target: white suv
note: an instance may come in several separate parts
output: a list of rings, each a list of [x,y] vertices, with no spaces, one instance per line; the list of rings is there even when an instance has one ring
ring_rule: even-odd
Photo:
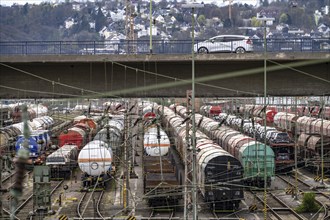
[[[205,53],[224,52],[232,52],[239,53],[252,52],[253,50],[253,44],[252,40],[248,37],[243,35],[220,35],[211,38],[208,40],[201,42],[198,43],[194,45],[194,52],[197,53]]]

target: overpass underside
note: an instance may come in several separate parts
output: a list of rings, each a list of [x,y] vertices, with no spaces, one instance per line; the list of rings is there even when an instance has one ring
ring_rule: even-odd
[[[191,90],[192,70],[191,55],[114,55],[48,56],[0,56],[0,71],[0,98],[4,99],[13,98],[45,98],[78,97],[85,96],[94,98],[99,97],[186,97],[186,90]],[[260,54],[215,54],[213,55],[197,55],[195,61],[195,87],[196,97],[233,97],[264,96],[264,56]],[[330,55],[324,53],[304,54],[267,54],[267,68],[266,91],[268,96],[316,96],[330,93]]]

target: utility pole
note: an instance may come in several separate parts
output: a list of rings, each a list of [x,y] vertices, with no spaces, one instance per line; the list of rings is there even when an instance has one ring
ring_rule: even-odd
[[[190,148],[190,126],[189,119],[186,123],[186,145],[184,153],[185,153],[184,158],[184,163],[185,171],[184,176],[185,174],[184,193],[184,220],[188,220],[189,218],[189,214],[187,209],[192,206],[192,199],[191,190],[188,191],[188,186],[191,186],[192,184],[191,174],[192,170],[191,166],[192,164],[192,157],[191,152],[189,148]],[[187,105],[187,109],[186,111],[188,115],[190,113],[191,105],[190,101],[191,95],[191,90],[186,91],[187,100],[186,101]]]
[[[228,3],[229,17],[230,21],[232,21],[232,14],[231,7],[233,0],[223,0],[223,2],[224,2],[228,1],[229,5]]]
[[[322,95],[321,100],[321,109],[320,107],[321,113],[320,111],[321,117],[321,129],[320,127],[321,131],[321,185],[324,185],[324,148],[323,144],[324,146],[323,133],[323,121],[324,113],[323,115],[324,109],[324,98]]]
[[[128,149],[128,137],[129,139],[128,128],[129,124],[128,123],[128,111],[129,103],[126,103],[126,112],[124,122],[125,126],[124,127],[124,156],[125,168],[123,186],[123,204],[124,212],[126,213],[128,212],[129,200],[128,194],[129,186],[129,171],[130,167],[128,157],[129,152]]]
[[[266,133],[266,128],[267,124],[266,117],[266,108],[267,104],[266,100],[267,96],[267,46],[266,33],[266,29],[267,21],[273,21],[274,19],[275,18],[260,17],[262,18],[257,18],[257,20],[263,21],[264,25],[264,96],[263,98],[265,111],[264,112],[264,129]],[[267,139],[266,141],[266,136],[265,134],[264,143],[264,219],[266,220],[267,218],[267,165],[266,158],[267,156],[266,147]]]
[[[192,34],[192,44],[191,48],[192,64],[192,80],[191,101],[191,110],[192,130],[191,141],[192,153],[191,157],[192,161],[191,164],[192,164],[191,168],[192,176],[192,191],[191,189],[192,198],[193,220],[197,220],[198,218],[197,207],[197,186],[196,182],[197,178],[196,159],[196,141],[195,134],[196,136],[195,123],[195,70],[195,64],[194,43],[194,34],[195,30],[194,26],[195,26],[194,20],[195,20],[194,16],[196,7],[197,8],[203,8],[205,4],[201,4],[195,2],[188,4],[183,4],[182,7],[185,8],[190,8],[191,10],[192,22],[192,26],[191,30]],[[188,95],[188,102],[190,96],[188,91],[187,97]],[[188,217],[187,215],[184,217]]]
[[[151,55],[153,51],[152,38],[152,26],[153,22],[152,15],[152,0],[150,0],[149,16],[150,22],[150,30],[149,32],[150,36],[150,40],[149,45],[150,53]]]

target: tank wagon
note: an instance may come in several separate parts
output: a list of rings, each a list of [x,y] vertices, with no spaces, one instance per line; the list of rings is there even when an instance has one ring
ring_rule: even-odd
[[[227,152],[217,144],[212,141],[203,133],[197,130],[196,135],[197,163],[198,163],[197,174],[197,184],[205,202],[214,210],[234,210],[238,208],[240,202],[244,197],[242,188],[240,187],[243,176],[243,168],[240,161]],[[174,111],[164,106],[163,122],[171,131],[172,135],[176,136],[175,143],[174,143],[178,151],[181,158],[184,158],[185,152],[188,146],[187,142],[187,134],[186,130],[187,128],[182,117],[176,115]],[[190,127],[188,135],[191,135],[192,131]],[[158,109],[161,114],[161,106]],[[180,178],[184,179],[184,175]]]
[[[144,193],[149,195],[148,200],[149,206],[165,209],[167,208],[176,209],[180,199],[182,199],[182,191],[181,186],[182,182],[178,179],[179,172],[183,173],[183,166],[181,165],[176,152],[170,148],[170,141],[168,136],[164,131],[156,119],[155,107],[154,103],[145,103],[139,107],[142,108],[144,134],[143,142],[144,150],[142,159],[143,161],[143,173]]]
[[[41,156],[46,152],[47,148],[51,145],[49,131],[47,130],[32,130],[30,136],[28,140],[29,153],[30,163],[39,165],[43,163],[45,158]],[[15,144],[15,148],[16,154],[22,147],[23,149],[25,139],[24,135],[19,135],[17,140]]]
[[[54,152],[49,155],[48,156],[46,160],[46,166],[50,166],[51,172],[51,177],[53,180],[57,180],[66,178],[70,177],[70,174],[72,174],[72,170],[76,168],[78,163],[77,164],[78,154],[78,146],[76,145],[67,144],[58,149]]]
[[[28,105],[27,109],[28,119],[31,120],[34,118],[43,116],[47,115],[48,111],[48,108],[45,106],[41,104],[30,104],[32,105]],[[15,105],[11,114],[11,118],[13,119],[13,123],[17,123],[22,121],[22,108],[21,110],[22,105]]]
[[[109,143],[111,147],[114,152],[119,148],[123,141],[124,123],[124,115],[122,114],[113,114],[109,116],[109,120],[107,121],[102,129],[95,135],[94,140],[100,140],[106,143]],[[109,132],[109,138],[107,135]]]
[[[249,119],[243,119],[239,117],[233,115],[229,115],[225,113],[221,113],[219,116],[219,120],[225,122],[225,124],[235,129],[236,130],[240,131],[262,143],[264,143],[266,137],[266,144],[270,146],[273,150],[275,155],[275,162],[277,171],[291,169],[294,164],[294,147],[295,145],[291,138],[287,132],[280,131],[273,127],[261,125],[253,122]]]
[[[88,143],[96,133],[97,129],[97,123],[91,119],[82,117],[83,118],[74,119],[74,124],[69,128],[62,131],[58,137],[58,142],[60,147],[61,147],[66,144],[73,144],[77,145],[80,149]]]
[[[182,198],[182,192],[181,185],[178,178],[178,171],[183,168],[174,167],[171,161],[170,150],[170,142],[168,137],[159,125],[150,125],[146,124],[144,135],[144,153],[143,157],[144,189],[144,193],[149,195],[148,202],[149,206],[166,208],[176,208],[180,199]],[[175,153],[174,151],[171,151],[171,155]]]
[[[87,190],[91,188],[91,187],[99,190],[103,190],[106,186],[106,180],[110,177],[110,173],[112,168],[112,151],[110,146],[106,143],[102,141],[98,140],[93,140],[85,145],[80,151],[78,158],[78,164],[80,169],[83,173],[82,176],[83,190]]]
[[[82,180],[84,190],[94,186],[96,184],[100,189],[104,189],[106,186],[107,179],[111,177],[111,173],[116,169],[113,165],[114,160],[113,153],[117,155],[119,154],[120,148],[123,142],[124,122],[124,115],[118,112],[115,114],[108,115],[110,120],[102,120],[106,121],[104,127],[95,135],[94,140],[90,142],[81,150],[79,154],[78,163],[80,168],[83,172]]]
[[[260,187],[264,185],[264,175],[266,172],[266,180],[269,187],[275,176],[275,169],[274,152],[269,146],[257,141],[254,139],[226,126],[219,126],[219,122],[199,114],[195,114],[196,123],[202,131],[218,144],[226,151],[232,155],[239,160],[243,167],[244,172],[243,177],[245,184],[249,185],[258,186]],[[181,116],[187,117],[186,112],[186,108],[183,106],[176,106],[177,111]]]
[[[11,148],[16,145],[15,144],[19,136],[19,135],[23,134],[23,122],[19,122],[2,128],[0,130],[0,149],[1,151],[6,150],[15,150]],[[31,133],[33,131],[43,132],[47,146],[48,146],[52,143],[50,141],[49,132],[44,129],[49,129],[54,123],[53,119],[51,117],[47,116],[43,116],[43,117],[33,119],[32,121],[28,121],[28,127]]]

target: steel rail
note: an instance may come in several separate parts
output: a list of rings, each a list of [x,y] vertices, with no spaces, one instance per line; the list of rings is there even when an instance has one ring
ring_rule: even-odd
[[[77,206],[77,211],[76,209],[79,218],[83,219],[82,213],[80,211],[83,201],[86,196],[88,192],[85,192],[81,198]]]
[[[310,185],[299,178],[296,179],[302,184],[308,187],[312,190],[311,191],[317,195],[319,195],[323,196],[328,199],[330,199],[330,196],[326,194],[325,193],[320,191],[316,188]],[[327,205],[323,203],[316,198],[315,199],[315,200],[319,205],[323,207],[324,213],[324,217],[325,219],[328,215],[328,209]],[[288,184],[293,187],[296,187],[294,183],[292,183],[279,175],[276,176],[278,177]],[[304,191],[300,189],[299,190],[300,193],[304,193]],[[320,209],[317,213],[321,211]]]
[[[33,199],[33,194],[29,196],[24,202],[19,205],[15,211],[16,215],[17,214],[19,213],[19,209],[20,211],[31,199],[32,197]],[[56,190],[57,189],[58,189],[60,185],[65,181],[63,180],[61,181],[54,187],[50,193],[51,196]]]
[[[100,210],[101,201],[103,197],[104,193],[104,191],[101,191],[100,195],[97,201],[96,211],[97,211],[98,216],[102,218],[103,219],[104,218],[101,213]]]

